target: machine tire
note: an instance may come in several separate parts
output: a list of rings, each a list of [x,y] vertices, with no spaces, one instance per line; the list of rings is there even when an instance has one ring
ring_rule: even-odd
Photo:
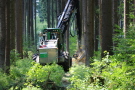
[[[68,59],[64,59],[66,60],[58,65],[61,65],[66,73],[67,72],[68,72],[70,67],[72,66],[72,58],[71,57]]]

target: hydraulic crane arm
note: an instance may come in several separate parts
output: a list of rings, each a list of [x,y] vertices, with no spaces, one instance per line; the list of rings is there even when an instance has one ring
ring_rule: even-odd
[[[62,15],[61,15],[56,28],[50,28],[44,29],[42,33],[40,35],[39,33],[40,45],[38,47],[38,54],[36,54],[33,58],[35,61],[43,64],[48,63],[56,62],[60,64],[66,69],[68,70],[68,69],[71,65],[71,59],[69,52],[69,32],[67,32],[65,33],[66,30],[68,30],[69,24],[71,17],[76,10],[77,8],[77,4],[76,6],[77,0],[68,0],[65,7],[63,13],[62,11]]]
[[[65,34],[66,29],[69,24],[70,19],[72,14],[75,10],[76,9],[75,0],[68,0],[68,2],[67,2],[63,12],[62,13],[62,14],[58,22],[57,27],[57,28],[61,28],[63,34],[64,32]]]

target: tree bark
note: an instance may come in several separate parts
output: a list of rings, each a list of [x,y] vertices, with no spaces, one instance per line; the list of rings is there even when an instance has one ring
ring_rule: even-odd
[[[119,23],[118,12],[118,4],[119,0],[112,0],[112,6],[113,4],[112,9],[112,13],[113,17],[112,18],[113,32],[114,35],[119,33],[120,32],[116,31],[117,27],[115,26],[119,24],[118,21]],[[117,46],[117,42],[114,41],[113,45],[114,43],[114,46]]]
[[[113,54],[112,50],[113,46],[112,33],[113,33],[112,26],[112,1],[111,0],[107,1],[109,0],[102,0],[101,3],[102,4],[101,7],[101,19],[103,20],[100,21],[101,25],[100,31],[101,37],[101,57],[104,57],[104,51],[110,52],[109,53],[111,56]]]
[[[22,37],[23,33],[23,19],[24,21],[23,16],[23,0],[16,0],[16,4],[15,2],[16,6],[15,4],[16,8],[15,6],[16,10],[15,14],[16,18],[15,20],[16,28],[16,49],[18,53],[19,53],[21,58],[23,58],[23,35]]]
[[[95,48],[94,46],[95,51],[98,51],[99,45],[98,47],[99,41],[99,2],[98,1],[100,0],[95,0],[95,31],[94,36],[95,46],[94,44]]]
[[[50,26],[50,0],[47,0],[47,17],[48,29]]]
[[[126,34],[129,27],[129,4],[130,0],[124,0],[124,25],[123,30],[124,34],[124,38],[126,38]]]
[[[52,29],[54,26],[54,5],[53,0],[52,1]]]
[[[30,0],[30,39],[31,37],[30,41],[30,45],[33,45],[34,43],[34,34],[33,21],[33,0]]]
[[[81,46],[81,42],[82,34],[82,30],[81,17],[81,3],[80,2],[82,1],[78,0],[77,1],[76,5],[77,11],[76,16],[77,20],[76,18],[77,22],[76,20],[77,24],[77,26],[78,32],[77,30],[78,38],[78,50]]]
[[[5,47],[6,37],[5,39],[6,33],[6,28],[5,24],[6,26],[5,17],[5,0],[0,0],[0,7],[1,5],[0,10],[0,68],[4,69],[5,53]]]
[[[5,4],[6,8],[5,7],[6,11],[6,32],[5,30],[6,34],[6,35],[5,39],[6,37],[6,41],[5,44],[6,42],[5,47],[5,65],[4,63],[5,67],[5,72],[8,73],[9,73],[10,65],[10,1],[6,0],[5,0],[6,2],[6,6]]]
[[[133,9],[134,7],[133,11],[134,17],[135,15],[135,0],[133,0]],[[135,17],[133,20],[133,24],[135,24]]]

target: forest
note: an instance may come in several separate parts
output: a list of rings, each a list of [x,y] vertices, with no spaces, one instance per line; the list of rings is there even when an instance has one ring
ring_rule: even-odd
[[[0,0],[0,90],[135,90],[135,37],[135,0]],[[73,2],[74,8],[70,13],[71,15],[67,21],[65,20],[61,21],[66,25],[67,25],[66,29],[65,34],[61,33],[64,38],[58,40],[63,40],[64,43],[63,46],[57,48],[59,51],[59,48],[66,49],[71,59],[72,65],[65,72],[64,66],[60,65],[55,62],[43,65],[34,61],[32,56],[38,53],[37,50],[39,43],[39,34],[43,30],[47,28],[57,28],[59,23],[60,19],[64,13],[64,9],[69,1]]]

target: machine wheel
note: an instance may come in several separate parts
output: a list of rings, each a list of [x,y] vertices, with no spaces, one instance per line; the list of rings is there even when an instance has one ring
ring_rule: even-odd
[[[72,58],[70,57],[69,59],[65,59],[65,62],[59,63],[59,65],[61,65],[66,73],[67,72],[68,72],[70,67],[72,66]]]

